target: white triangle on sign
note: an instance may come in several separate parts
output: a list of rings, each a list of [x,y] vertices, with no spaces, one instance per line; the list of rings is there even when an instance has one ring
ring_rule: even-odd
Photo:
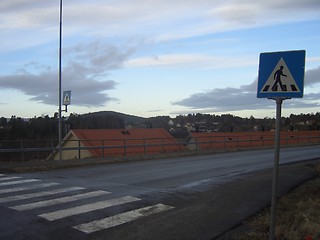
[[[65,94],[64,103],[69,103],[70,101],[69,95],[67,94]]]
[[[301,91],[298,86],[290,71],[282,57],[281,57],[279,61],[272,72],[271,73],[260,92],[261,93],[285,93],[283,92],[292,93],[300,93]]]

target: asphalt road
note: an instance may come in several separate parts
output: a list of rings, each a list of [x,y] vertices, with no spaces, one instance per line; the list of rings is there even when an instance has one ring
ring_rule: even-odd
[[[238,224],[243,219],[269,204],[271,196],[273,149],[260,150],[224,153],[218,154],[113,164],[92,167],[21,174],[0,174],[0,239],[32,239],[36,240],[65,239],[71,240],[94,239],[184,239],[214,239]],[[279,195],[284,193],[301,182],[314,176],[315,172],[309,166],[309,160],[320,159],[320,146],[308,146],[281,149],[280,158],[281,163],[279,185]]]

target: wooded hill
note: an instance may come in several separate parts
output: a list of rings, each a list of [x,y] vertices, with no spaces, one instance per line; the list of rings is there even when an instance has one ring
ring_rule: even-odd
[[[133,128],[141,127],[146,128],[165,128],[174,135],[189,131],[200,131],[204,132],[217,131],[231,132],[236,131],[270,131],[274,129],[275,119],[269,118],[258,119],[253,117],[243,118],[229,114],[221,115],[201,114],[199,113],[195,114],[181,115],[171,118],[168,116],[160,116],[147,118],[109,111],[104,111],[78,115],[80,114],[72,114],[68,117],[63,119],[63,126],[64,134],[71,129],[110,129]],[[9,120],[3,117],[0,118],[0,140],[43,140],[58,139],[58,119],[56,114],[54,117],[44,116],[25,119],[16,116],[12,116]],[[320,130],[320,113],[308,114],[292,115],[282,118],[282,130],[288,131],[315,130]]]

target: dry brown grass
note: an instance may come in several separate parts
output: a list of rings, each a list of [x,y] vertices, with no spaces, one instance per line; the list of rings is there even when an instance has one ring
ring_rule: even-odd
[[[306,182],[296,188],[288,194],[279,199],[277,205],[277,211],[275,235],[277,240],[320,240],[320,166],[315,167],[319,173],[316,178]],[[268,235],[270,222],[270,208],[268,208],[263,210],[243,223],[244,229],[247,229],[240,233],[235,233],[231,238],[235,240],[260,240],[269,239]]]

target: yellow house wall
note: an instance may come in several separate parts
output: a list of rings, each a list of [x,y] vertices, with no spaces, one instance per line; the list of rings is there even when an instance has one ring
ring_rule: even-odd
[[[70,138],[69,138],[63,142],[62,146],[62,152],[61,156],[62,160],[78,159],[79,157],[79,153],[78,149],[74,150],[63,150],[65,148],[79,147],[79,141],[75,136],[71,135]],[[87,150],[80,150],[80,157],[81,159],[91,157],[91,153]],[[54,156],[54,160],[59,160],[59,156],[58,151]],[[80,144],[81,148],[83,145],[81,142]]]
[[[197,148],[196,142],[194,138],[192,138],[188,143],[186,147],[187,147],[188,150],[196,150]]]

